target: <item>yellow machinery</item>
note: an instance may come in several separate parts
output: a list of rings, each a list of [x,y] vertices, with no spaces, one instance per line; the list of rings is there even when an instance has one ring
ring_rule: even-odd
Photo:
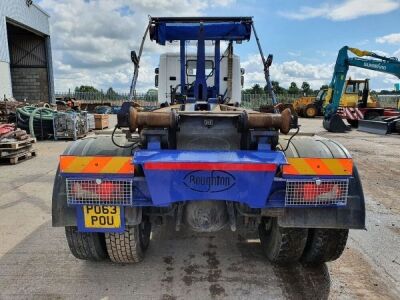
[[[340,101],[340,107],[351,107],[353,108],[358,107],[358,104],[364,102],[366,99],[367,107],[370,108],[374,108],[379,107],[379,103],[374,97],[370,95],[369,83],[369,79],[359,80],[352,80],[350,77],[346,82]],[[325,100],[329,89],[321,89],[316,97],[311,96],[307,96],[301,97],[297,99],[293,102],[293,107],[296,112],[299,116],[309,118],[313,118],[316,116],[323,116],[323,107],[328,104]]]

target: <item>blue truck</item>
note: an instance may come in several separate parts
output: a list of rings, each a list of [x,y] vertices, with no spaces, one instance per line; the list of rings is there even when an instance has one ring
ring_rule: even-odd
[[[123,104],[118,116],[118,123],[112,136],[98,136],[77,141],[71,144],[60,157],[60,161],[54,184],[52,204],[53,226],[64,227],[69,247],[73,255],[80,259],[96,261],[107,259],[122,263],[136,263],[142,260],[150,243],[152,226],[165,224],[167,219],[174,222],[176,231],[184,227],[199,232],[212,232],[220,230],[252,230],[258,232],[263,250],[267,258],[274,263],[286,264],[300,261],[310,264],[318,264],[337,259],[345,248],[349,229],[365,229],[365,207],[362,187],[357,170],[348,151],[337,142],[321,137],[295,136],[298,131],[297,121],[288,108],[280,113],[277,107],[273,113],[263,113],[242,108],[220,88],[221,41],[228,43],[228,55],[233,54],[233,44],[240,44],[255,35],[269,93],[274,104],[278,104],[271,86],[269,68],[272,63],[272,54],[265,58],[251,17],[190,17],[176,18],[150,17],[139,53],[131,52],[135,69],[131,89],[132,100]],[[179,81],[169,102],[152,111],[142,111],[134,101],[137,76],[144,43],[148,36],[160,46],[178,40],[181,60]],[[197,50],[195,80],[189,83],[185,74],[187,41],[195,41]],[[212,66],[213,85],[209,85],[209,71],[205,71],[205,54],[206,44],[214,49],[214,60]],[[122,139],[114,134],[117,128],[121,128],[128,138]]]

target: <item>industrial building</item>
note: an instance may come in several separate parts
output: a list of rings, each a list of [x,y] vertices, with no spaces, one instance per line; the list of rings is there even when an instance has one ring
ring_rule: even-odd
[[[30,0],[1,0],[0,9],[0,99],[12,97],[21,101],[26,100],[30,102],[45,101],[53,102],[54,96],[54,88],[52,64],[50,36],[49,15]]]

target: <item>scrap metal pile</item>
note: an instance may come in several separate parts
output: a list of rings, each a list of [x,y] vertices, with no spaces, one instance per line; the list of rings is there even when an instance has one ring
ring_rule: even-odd
[[[37,152],[32,146],[37,140],[33,138],[26,132],[27,131],[16,128],[14,124],[0,124],[0,163],[5,164],[16,164],[18,163],[36,156]]]
[[[89,126],[88,122],[87,113],[84,112],[80,113],[71,111],[67,112],[57,112],[54,116],[53,124],[54,130],[54,140],[61,139],[71,139],[76,140],[79,138],[86,136],[89,130]]]
[[[19,107],[24,105],[24,103],[19,102],[12,98],[1,101],[0,102],[0,123],[11,123],[15,122],[15,118],[16,110]]]
[[[88,112],[71,110],[61,111],[57,111],[47,107],[24,106],[16,110],[17,122],[17,126],[27,131],[34,137],[36,137],[42,140],[45,139],[71,139],[75,140],[84,136],[90,131],[92,122],[89,122],[90,116],[86,113]]]

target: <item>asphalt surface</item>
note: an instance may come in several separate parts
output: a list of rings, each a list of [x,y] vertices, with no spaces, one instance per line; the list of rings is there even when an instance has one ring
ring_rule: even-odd
[[[77,260],[70,254],[64,235],[64,228],[51,228],[51,200],[52,186],[59,155],[70,142],[40,142],[35,145],[38,150],[38,157],[13,166],[0,166],[0,299],[208,299],[400,299],[400,205],[398,187],[400,159],[400,135],[380,136],[354,131],[346,134],[331,134],[323,133],[320,120],[302,120],[302,132],[320,132],[344,144],[351,151],[359,169],[367,200],[367,231],[351,231],[346,251],[339,260],[314,268],[305,267],[299,264],[289,267],[278,267],[270,264],[263,256],[256,235],[225,231],[211,234],[200,234],[189,231],[175,232],[171,226],[156,228],[152,235],[151,245],[143,262],[136,265],[120,265],[109,262],[91,263]]]

